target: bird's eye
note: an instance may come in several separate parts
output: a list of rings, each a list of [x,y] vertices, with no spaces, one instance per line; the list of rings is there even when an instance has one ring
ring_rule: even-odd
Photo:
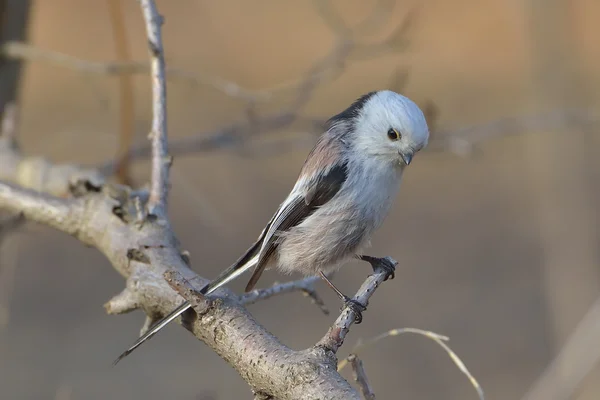
[[[391,140],[396,141],[394,140],[399,140],[401,137],[400,133],[396,130],[392,128],[390,128],[387,133],[388,138]]]

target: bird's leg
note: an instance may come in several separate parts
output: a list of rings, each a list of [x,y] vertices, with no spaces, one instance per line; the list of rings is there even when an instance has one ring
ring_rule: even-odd
[[[363,261],[369,262],[375,271],[378,266],[383,268],[387,272],[385,280],[390,279],[394,279],[395,275],[395,264],[391,263],[388,258],[380,258],[364,255],[357,255],[358,258]]]
[[[318,271],[320,276],[326,283],[338,296],[344,303],[344,307],[348,307],[354,312],[355,316],[355,323],[359,325],[362,321],[362,312],[366,310],[366,307],[362,304],[358,302],[343,294],[326,276],[322,271]]]

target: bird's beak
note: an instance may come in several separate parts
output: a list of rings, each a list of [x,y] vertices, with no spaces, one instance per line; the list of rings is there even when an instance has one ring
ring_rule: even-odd
[[[408,150],[408,151],[399,152],[400,155],[405,164],[408,166],[411,162],[414,155],[414,153],[412,150]]]

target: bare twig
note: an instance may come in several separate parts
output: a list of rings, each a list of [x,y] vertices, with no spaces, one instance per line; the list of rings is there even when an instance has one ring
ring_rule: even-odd
[[[356,354],[350,354],[347,358],[351,365],[353,372],[353,377],[355,381],[358,385],[361,390],[363,396],[365,400],[375,400],[375,395],[368,381],[364,367],[362,361],[358,358]]]
[[[445,342],[449,340],[448,337],[429,331],[413,328],[399,328],[387,331],[364,342],[360,341],[354,347],[350,355],[338,363],[338,371],[340,371],[351,362],[350,358],[356,355],[361,351],[388,337],[398,336],[402,334],[411,333],[421,335],[434,341],[446,351],[459,370],[465,375],[476,390],[481,400],[485,399],[483,390],[478,382],[473,376],[462,361]]]
[[[470,156],[477,147],[486,141],[506,135],[516,135],[538,130],[558,130],[580,125],[584,126],[597,125],[600,121],[600,115],[591,110],[557,110],[537,114],[514,117],[508,117],[456,129],[442,129],[437,127],[436,118],[438,111],[433,104],[427,103],[424,107],[433,123],[432,128],[433,136],[425,152],[450,152],[460,156]],[[245,123],[236,123],[209,133],[203,133],[173,140],[170,144],[170,153],[180,157],[218,150],[233,148],[243,142],[242,138],[247,131],[248,127]],[[271,116],[260,117],[255,123],[255,130],[263,134],[287,127],[296,121],[308,126],[307,132],[313,134],[321,130],[326,118],[312,118],[302,117],[293,112],[286,111],[277,113]],[[145,143],[131,150],[130,156],[132,160],[139,160],[147,158],[150,154],[152,148]],[[115,161],[109,161],[98,168],[105,175],[109,175],[115,170]],[[294,150],[295,146],[284,146],[280,143],[272,148],[277,150],[276,154]],[[259,154],[264,155],[267,150],[263,150]]]
[[[325,21],[336,35],[338,39],[334,45],[334,49],[339,49],[343,43],[347,48],[346,54],[337,57],[336,61],[323,65],[318,71],[313,74],[311,79],[322,82],[326,79],[331,80],[335,79],[343,69],[345,61],[349,58],[363,60],[382,55],[392,50],[398,51],[403,49],[407,42],[406,36],[414,15],[409,13],[403,23],[391,34],[386,38],[376,43],[359,43],[354,40],[355,34],[364,34],[383,27],[395,2],[388,0],[380,0],[374,8],[356,28],[338,29],[335,18],[345,25],[342,19],[336,15],[328,1],[317,1],[318,10]],[[0,48],[0,52],[6,57],[17,60],[43,61],[82,72],[111,75],[116,75],[146,73],[152,69],[146,62],[93,62],[57,52],[38,48],[30,44],[12,41],[3,44]],[[260,90],[248,90],[233,82],[217,77],[194,73],[176,68],[166,68],[166,78],[182,80],[189,83],[210,86],[230,96],[253,102],[261,102],[270,101],[282,93],[295,91],[302,92],[301,88],[306,85],[306,78],[293,79]],[[331,54],[337,53],[333,49],[327,58],[332,59]]]
[[[274,296],[287,293],[298,291],[302,292],[306,296],[310,298],[313,304],[317,305],[324,314],[328,315],[329,311],[313,286],[321,279],[317,276],[283,283],[277,283],[268,288],[262,289],[256,289],[241,296],[239,300],[240,304],[247,305],[253,304],[259,301],[268,299]]]
[[[572,127],[596,125],[600,122],[600,114],[593,110],[579,109],[558,109],[529,115],[503,118],[452,130],[437,129],[433,138],[427,148],[427,151],[450,151],[460,155],[470,155],[476,146],[486,141],[502,136],[523,134],[536,131],[543,131],[554,132],[564,130]]]
[[[170,153],[177,156],[183,156],[215,151],[223,149],[228,149],[240,145],[245,140],[244,136],[248,131],[248,127],[246,123],[237,123],[218,129],[213,132],[200,134],[173,140],[171,142],[169,148]],[[299,121],[305,124],[318,125],[318,121],[302,118],[293,113],[286,112],[279,112],[271,116],[262,117],[257,121],[255,121],[255,129],[262,134],[285,128],[295,121]],[[130,154],[131,160],[137,160],[146,159],[151,153],[151,146],[145,143],[133,148]],[[98,167],[99,171],[104,175],[108,175],[112,174],[116,165],[114,161],[110,161]]]
[[[327,333],[316,345],[322,347],[334,353],[336,353],[342,345],[351,325],[355,322],[355,312],[349,307],[344,307],[340,315],[335,322],[329,329]],[[359,303],[366,307],[370,298],[374,293],[381,283],[383,283],[388,276],[388,271],[380,264],[375,269],[374,273],[368,277],[359,289],[353,298],[354,301]],[[387,256],[384,260],[394,266],[398,265],[398,262]]]
[[[150,196],[148,203],[149,213],[163,217],[166,213],[169,187],[169,170],[172,160],[168,153],[167,121],[165,66],[161,30],[163,18],[158,12],[154,0],[140,0],[145,22],[151,61],[153,118],[151,131],[149,136],[152,144],[152,166]]]
[[[85,60],[59,52],[42,49],[27,43],[12,41],[4,44],[0,47],[0,52],[6,57],[17,60],[35,61],[48,63],[79,72],[104,75],[143,74],[152,71],[148,62],[96,62]],[[231,97],[236,97],[244,100],[263,101],[270,100],[270,94],[259,91],[253,91],[246,89],[235,83],[219,77],[210,76],[206,74],[194,73],[178,68],[168,67],[166,71],[168,80],[179,81],[195,85],[209,86],[222,92]]]
[[[372,12],[368,13],[366,17],[355,26],[352,30],[357,34],[364,35],[368,35],[381,29],[381,27],[385,26],[393,14],[393,10],[397,0],[378,0],[374,7]]]
[[[130,165],[129,155],[134,136],[134,95],[132,78],[130,74],[120,74],[118,77],[119,93],[119,141],[116,158],[117,162],[116,175],[120,182],[126,184],[131,184],[129,167]],[[125,18],[123,14],[122,3],[120,0],[107,0],[107,4],[115,46],[116,55],[118,60],[126,63],[130,62],[131,57],[131,53],[126,29]]]

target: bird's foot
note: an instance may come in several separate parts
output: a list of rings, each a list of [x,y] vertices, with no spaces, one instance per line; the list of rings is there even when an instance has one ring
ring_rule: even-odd
[[[375,271],[377,267],[380,267],[386,271],[386,276],[384,280],[393,279],[395,278],[395,271],[397,263],[388,257],[381,258],[363,255],[357,257],[362,260],[370,263],[374,271]]]
[[[362,321],[362,312],[366,310],[366,306],[357,301],[352,299],[344,294],[326,277],[324,273],[320,271],[319,273],[321,277],[327,284],[332,289],[333,289],[338,296],[343,302],[342,311],[346,308],[348,308],[354,312],[354,320],[356,324],[360,324]]]
[[[354,312],[354,320],[355,324],[359,324],[361,323],[363,318],[362,316],[362,312],[366,310],[366,306],[365,306],[359,302],[350,298],[346,296],[345,295],[343,299],[344,302],[343,306],[341,310],[348,308]]]

